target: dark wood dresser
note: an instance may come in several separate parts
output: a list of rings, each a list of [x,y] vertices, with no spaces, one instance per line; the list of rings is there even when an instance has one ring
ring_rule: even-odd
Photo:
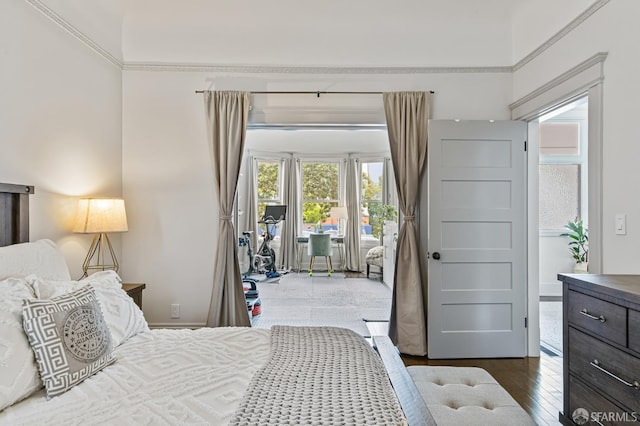
[[[571,419],[578,408],[583,413],[588,413],[588,424],[622,424],[626,421],[640,421],[640,275],[559,274],[558,279],[563,282],[563,345],[564,413],[560,413],[560,420],[564,425],[587,424],[578,417],[575,423]]]

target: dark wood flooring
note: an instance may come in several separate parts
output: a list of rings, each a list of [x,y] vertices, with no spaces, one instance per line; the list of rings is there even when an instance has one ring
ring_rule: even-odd
[[[470,366],[483,368],[491,374],[533,418],[540,425],[559,425],[558,414],[562,409],[562,357],[549,355],[543,352],[540,358],[508,359],[475,359],[453,360],[432,360],[420,357],[401,355],[405,365],[435,365],[458,366]]]

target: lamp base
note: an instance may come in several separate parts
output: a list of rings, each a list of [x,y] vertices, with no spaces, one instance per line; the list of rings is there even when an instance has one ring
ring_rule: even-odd
[[[119,268],[118,262],[108,236],[106,233],[95,234],[82,267],[83,273],[82,279],[89,275],[89,271],[96,271],[113,270],[117,272]],[[111,263],[107,263],[107,259],[105,259],[105,255],[107,252],[111,259]]]

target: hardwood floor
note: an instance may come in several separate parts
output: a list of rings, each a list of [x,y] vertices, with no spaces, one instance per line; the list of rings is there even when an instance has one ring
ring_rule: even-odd
[[[483,368],[491,374],[533,418],[540,425],[559,425],[558,414],[562,409],[562,357],[541,353],[541,358],[507,359],[474,359],[452,360],[432,360],[420,357],[401,355],[405,365],[436,365],[459,366],[470,366]]]

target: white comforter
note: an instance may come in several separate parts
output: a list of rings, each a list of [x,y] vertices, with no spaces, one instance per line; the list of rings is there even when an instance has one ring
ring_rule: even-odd
[[[43,390],[0,412],[0,425],[88,425],[92,424],[139,425],[224,425],[229,422],[244,394],[252,376],[268,359],[270,347],[270,330],[244,328],[207,328],[195,330],[156,330],[136,335],[116,349],[117,361],[62,395],[47,401]]]

